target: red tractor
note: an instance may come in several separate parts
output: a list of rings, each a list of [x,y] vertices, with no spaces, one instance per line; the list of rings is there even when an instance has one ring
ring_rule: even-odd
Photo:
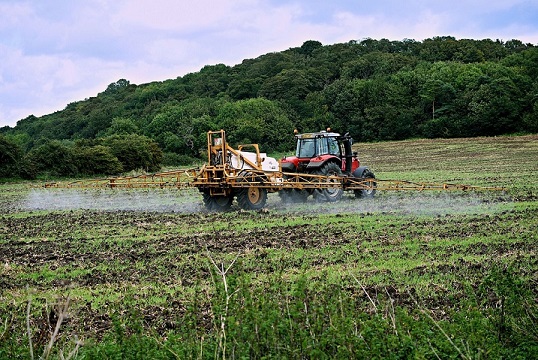
[[[341,177],[350,176],[365,179],[375,179],[374,174],[365,166],[361,166],[356,152],[352,153],[352,139],[348,134],[342,135],[328,130],[312,133],[296,134],[297,143],[295,156],[284,157],[281,161],[281,165],[283,173],[303,173],[329,176],[333,175]],[[326,200],[332,202],[337,201],[343,196],[343,189],[338,187],[316,190],[284,189],[278,193],[284,201],[305,201],[311,193],[317,200]],[[356,197],[374,197],[375,189],[370,190],[354,190]]]

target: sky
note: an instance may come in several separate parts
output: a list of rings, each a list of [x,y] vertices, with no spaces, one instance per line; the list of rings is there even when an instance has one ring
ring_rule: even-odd
[[[395,40],[412,39],[419,41],[437,36],[453,36],[459,39],[519,40],[538,45],[538,0],[288,0],[4,0],[0,0],[0,126],[15,126],[17,121],[31,115],[40,116],[64,109],[68,104],[95,96],[110,84],[120,79],[128,79],[133,85],[176,78],[199,70],[206,65],[223,64],[233,66],[247,59],[300,46],[307,40],[316,40],[326,45],[370,38]]]

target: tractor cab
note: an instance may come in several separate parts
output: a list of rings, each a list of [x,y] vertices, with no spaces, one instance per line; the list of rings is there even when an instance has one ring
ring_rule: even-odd
[[[310,159],[318,156],[331,154],[339,157],[342,155],[342,151],[336,137],[328,136],[308,136],[309,134],[304,134],[297,137],[297,141],[296,156],[299,158],[305,158]]]
[[[296,134],[296,151],[295,156],[284,157],[281,161],[282,171],[287,172],[299,172],[310,173],[316,171],[328,162],[334,162],[340,167],[343,173],[351,173],[360,166],[356,154],[352,154],[351,146],[352,140],[348,134],[340,135],[339,133],[331,132],[329,128],[327,131],[323,131],[312,133]]]

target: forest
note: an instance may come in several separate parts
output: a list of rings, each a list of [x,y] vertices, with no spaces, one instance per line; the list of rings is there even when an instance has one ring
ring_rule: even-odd
[[[43,175],[62,176],[113,174],[134,170],[155,171],[162,166],[188,165],[204,156],[207,130],[226,129],[230,144],[259,143],[263,152],[284,152],[293,149],[293,129],[305,132],[329,128],[342,133],[349,132],[356,142],[365,142],[419,138],[452,138],[532,133],[538,132],[538,47],[518,41],[457,39],[449,35],[417,41],[408,38],[401,41],[366,39],[329,45],[311,39],[297,47],[244,60],[235,66],[221,64],[204,66],[200,71],[164,81],[137,85],[126,79],[118,79],[96,96],[68,104],[63,110],[39,117],[31,115],[19,121],[15,127],[0,127],[0,178],[19,177],[30,179]]]

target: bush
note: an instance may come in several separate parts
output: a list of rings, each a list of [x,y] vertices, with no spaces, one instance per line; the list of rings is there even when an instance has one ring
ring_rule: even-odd
[[[19,162],[17,172],[20,177],[27,180],[33,180],[37,178],[38,172],[37,167],[28,156],[26,156]]]
[[[87,175],[103,174],[112,175],[121,173],[123,170],[123,166],[116,156],[112,155],[110,148],[98,145],[99,146],[87,147],[76,147],[73,151],[77,168],[79,173]]]
[[[193,157],[186,155],[179,154],[171,152],[165,152],[163,155],[163,160],[162,162],[164,166],[187,166],[191,165],[195,163],[200,160]]]
[[[102,139],[102,145],[109,147],[112,154],[121,162],[124,171],[130,171],[140,169],[151,172],[157,171],[160,169],[163,158],[162,151],[156,143],[148,137],[134,134],[127,135],[115,135],[108,137]]]
[[[17,144],[11,141],[7,138],[0,135],[0,178],[9,177],[13,177],[17,172],[17,164],[21,158],[21,151]]]
[[[42,145],[33,149],[28,153],[26,161],[29,162],[26,164],[33,164],[36,173],[47,173],[53,176],[72,176],[77,174],[77,167],[74,160],[72,149],[61,142],[56,140],[46,142]]]

